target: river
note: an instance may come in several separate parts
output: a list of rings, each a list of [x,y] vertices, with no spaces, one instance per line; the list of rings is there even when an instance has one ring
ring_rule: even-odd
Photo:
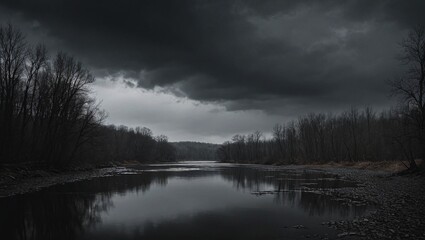
[[[200,239],[333,239],[337,233],[322,222],[354,218],[365,214],[372,208],[366,205],[349,204],[331,196],[331,192],[341,188],[356,188],[357,183],[323,171],[298,167],[278,167],[259,165],[245,165],[200,161],[164,164],[153,164],[123,168],[120,174],[49,187],[40,191],[0,199],[1,239],[103,239]]]

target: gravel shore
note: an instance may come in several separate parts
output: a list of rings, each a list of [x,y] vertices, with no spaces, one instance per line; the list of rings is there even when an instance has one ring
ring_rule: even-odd
[[[329,227],[337,229],[340,232],[339,237],[345,239],[425,239],[425,179],[423,175],[396,176],[387,172],[341,168],[328,168],[323,170],[342,176],[351,180],[359,182],[362,186],[352,189],[341,189],[333,193],[337,197],[347,198],[366,203],[376,206],[376,210],[365,216],[353,220],[323,223]]]

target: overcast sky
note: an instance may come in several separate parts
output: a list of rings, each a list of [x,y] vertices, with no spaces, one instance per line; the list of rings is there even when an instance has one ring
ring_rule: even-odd
[[[156,134],[166,134],[171,141],[191,140],[221,143],[237,133],[246,133],[258,130],[269,133],[274,124],[284,122],[310,112],[338,112],[353,106],[372,106],[377,110],[386,108],[393,104],[386,81],[400,75],[402,68],[397,61],[396,57],[400,50],[398,44],[409,29],[418,24],[425,24],[425,0],[376,0],[372,1],[314,0],[209,0],[130,1],[94,0],[45,0],[35,1],[13,0],[0,0],[0,23],[10,22],[20,27],[30,41],[44,43],[52,53],[60,50],[70,53],[87,65],[96,77],[92,90],[110,116],[105,123],[150,127]]]

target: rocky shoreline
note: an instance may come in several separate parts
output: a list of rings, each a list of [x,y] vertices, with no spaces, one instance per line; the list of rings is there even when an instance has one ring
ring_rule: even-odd
[[[425,178],[421,175],[398,176],[386,172],[340,168],[334,169],[325,169],[331,173],[334,173],[354,181],[361,183],[361,186],[356,188],[340,189],[334,192],[335,196],[343,198],[354,199],[376,206],[376,210],[363,217],[350,220],[322,223],[340,232],[338,238],[349,239],[425,239]]]

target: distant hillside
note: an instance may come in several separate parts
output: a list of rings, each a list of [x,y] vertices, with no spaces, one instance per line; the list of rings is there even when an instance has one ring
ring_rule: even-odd
[[[216,155],[217,149],[221,146],[218,144],[205,143],[197,142],[171,142],[172,146],[174,146],[176,150],[176,156],[177,160],[216,160],[218,159]]]

